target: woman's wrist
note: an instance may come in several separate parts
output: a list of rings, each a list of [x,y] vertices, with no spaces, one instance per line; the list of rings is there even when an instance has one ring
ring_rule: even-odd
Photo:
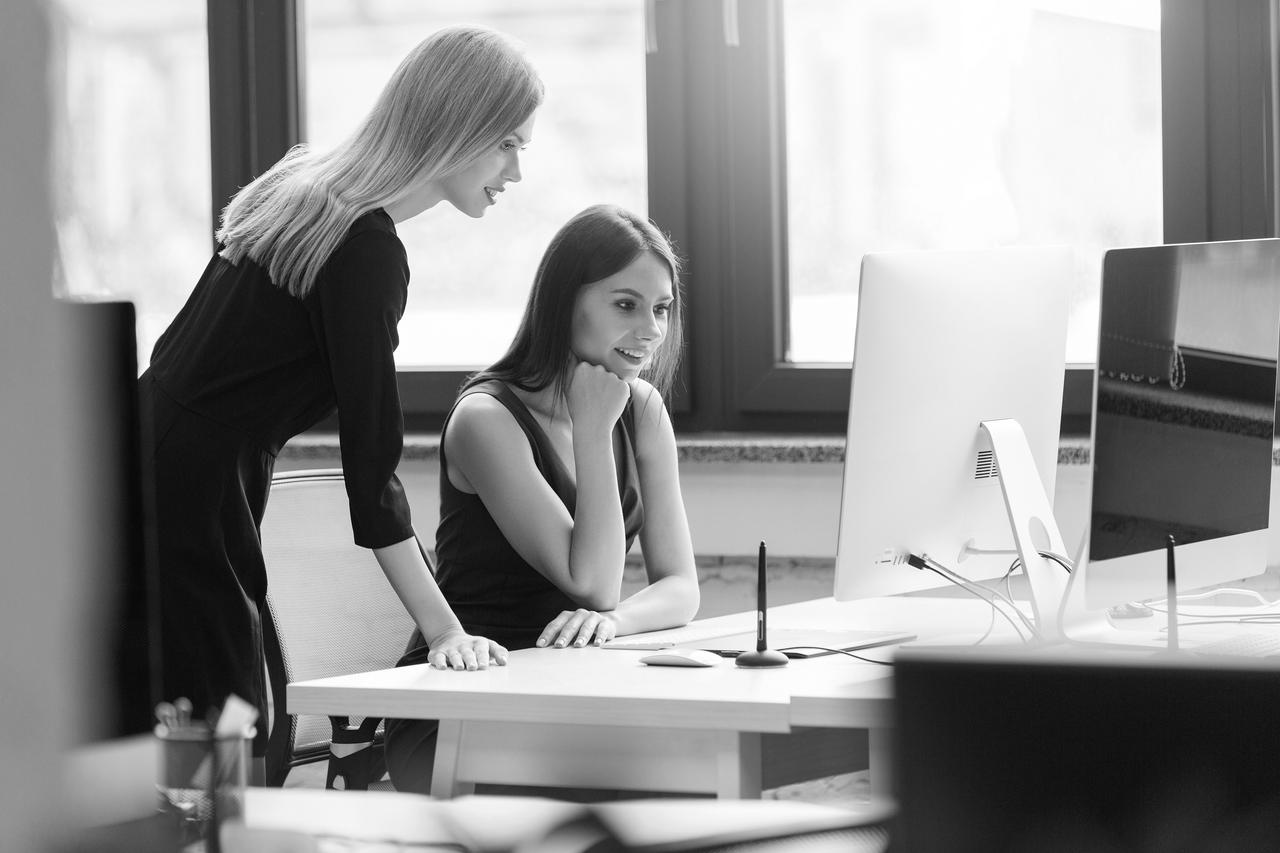
[[[455,621],[440,630],[433,633],[428,640],[428,647],[433,648],[452,635],[466,633],[462,625],[459,622]]]
[[[613,610],[601,612],[600,615],[603,619],[608,619],[612,624],[614,629],[613,636],[621,636],[630,633],[635,633],[634,627],[628,630],[629,627],[624,613],[620,613],[620,609],[617,608]]]
[[[590,449],[608,450],[612,455],[612,425],[601,422],[589,421],[575,421],[573,426],[572,435],[575,454]]]

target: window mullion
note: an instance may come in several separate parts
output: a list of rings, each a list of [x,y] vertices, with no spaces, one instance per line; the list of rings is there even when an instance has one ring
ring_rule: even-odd
[[[208,0],[207,11],[210,98],[213,226],[216,231],[223,208],[237,190],[261,174],[302,138],[299,84],[300,42],[296,0]]]

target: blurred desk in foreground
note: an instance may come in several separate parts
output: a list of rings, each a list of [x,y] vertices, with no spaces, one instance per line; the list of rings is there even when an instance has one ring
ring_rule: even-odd
[[[628,850],[673,853],[730,849],[759,850],[763,842],[782,839],[814,853],[882,853],[887,843],[887,823],[893,809],[881,802],[857,812],[805,803],[783,802],[760,803],[646,799],[586,806],[537,797],[469,796],[446,802],[395,792],[249,788],[242,824],[225,827],[223,837],[226,853],[264,850],[273,832],[321,842],[320,850],[463,850],[485,853],[518,850]],[[282,834],[273,850],[315,849],[285,846]]]

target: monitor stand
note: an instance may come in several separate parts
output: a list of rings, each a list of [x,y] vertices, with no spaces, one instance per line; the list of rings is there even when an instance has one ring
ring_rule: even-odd
[[[1042,550],[1066,557],[1066,548],[1023,430],[1015,419],[1001,419],[980,422],[991,441],[1003,496],[1018,554],[1028,581],[1034,617],[1043,641],[1056,642],[1064,639],[1062,605],[1070,576],[1059,566],[1040,556]]]

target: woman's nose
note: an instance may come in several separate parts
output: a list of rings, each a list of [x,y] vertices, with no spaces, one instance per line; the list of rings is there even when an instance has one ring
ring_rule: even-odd
[[[506,167],[503,171],[502,177],[508,182],[513,183],[518,182],[522,179],[522,175],[519,162],[519,154],[516,150],[511,156]]]
[[[650,312],[645,315],[642,319],[637,334],[640,339],[647,341],[661,339],[663,332],[661,325],[656,317]]]

